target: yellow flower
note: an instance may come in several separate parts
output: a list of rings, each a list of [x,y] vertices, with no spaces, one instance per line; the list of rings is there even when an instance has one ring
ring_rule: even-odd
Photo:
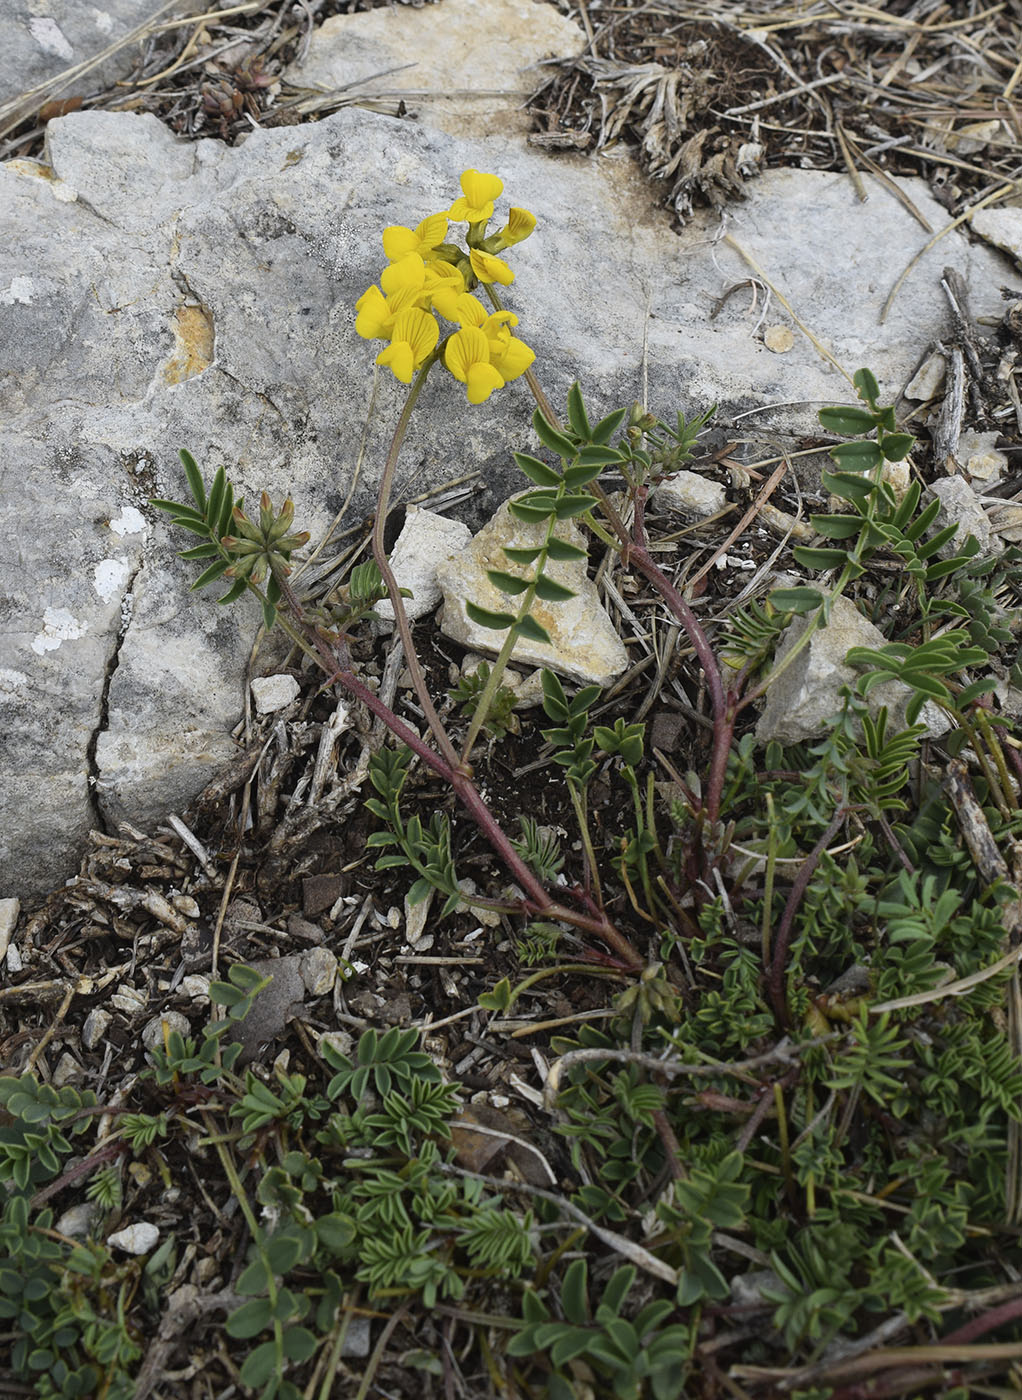
[[[414,231],[403,226],[391,226],[384,230],[383,237],[384,252],[391,263],[399,261],[410,253],[417,253],[429,262],[430,256],[436,256],[435,250],[445,239],[448,227],[448,219],[445,214],[439,213],[428,217],[419,224]]]
[[[497,236],[499,244],[498,250],[512,246],[528,238],[535,228],[537,220],[535,216],[525,209],[512,207],[509,211],[507,223]]]
[[[470,169],[464,172],[460,179],[463,196],[456,200],[449,211],[449,217],[456,221],[466,221],[471,224],[484,223],[493,216],[493,202],[503,191],[503,183],[497,176]]]
[[[481,283],[498,283],[502,285],[509,285],[514,279],[514,274],[509,266],[501,259],[478,249],[470,249],[470,260],[472,271]]]
[[[437,299],[447,304],[450,300],[464,294],[465,288],[464,278],[458,267],[445,261],[434,260],[426,263],[423,291],[429,298],[432,305],[446,315]]]
[[[505,381],[509,382],[517,378],[529,368],[535,359],[535,352],[521,340],[511,335],[507,329],[502,327],[497,337],[489,339],[489,345],[491,362]]]
[[[490,362],[489,343],[485,334],[477,327],[469,326],[460,330],[450,337],[445,352],[445,363],[454,377],[466,385],[468,401],[474,404],[485,402],[494,390],[503,386],[505,381],[502,376]]]
[[[356,321],[356,331],[361,337],[369,339],[376,338],[389,339],[396,314],[388,304],[379,287],[374,284],[355,303],[358,314]]]
[[[425,280],[425,262],[419,253],[410,252],[397,261],[392,263],[382,271],[380,281],[383,291],[389,296],[411,293],[414,297],[422,293]]]
[[[419,308],[410,308],[401,312],[395,320],[390,344],[377,356],[377,363],[390,368],[397,379],[404,383],[410,383],[414,372],[418,370],[436,347],[439,337],[439,327],[434,317]]]

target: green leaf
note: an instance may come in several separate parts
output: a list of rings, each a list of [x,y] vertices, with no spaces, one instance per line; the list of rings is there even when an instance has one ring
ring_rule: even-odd
[[[592,443],[603,444],[607,443],[624,420],[627,414],[627,410],[622,408],[613,411],[599,422],[589,435]]]
[[[530,564],[542,554],[542,546],[526,548],[504,546],[504,553],[511,561],[525,565]]]
[[[354,1220],[336,1211],[318,1218],[315,1222],[315,1230],[321,1244],[329,1251],[338,1253],[346,1249],[356,1237],[357,1229]]]
[[[206,503],[206,495],[201,473],[193,456],[186,449],[180,449],[179,457],[184,467],[189,486],[199,509],[205,517]]]
[[[153,507],[173,515],[187,517],[201,523],[205,523],[205,515],[193,507],[183,503],[176,502],[161,498],[150,498],[149,503]]]
[[[524,579],[501,570],[487,570],[487,577],[493,586],[504,593],[517,596],[527,590],[532,580]]]
[[[508,509],[512,515],[526,523],[537,523],[548,519],[553,512],[553,501],[547,504],[532,502],[524,499],[509,502]]]
[[[860,440],[839,445],[831,449],[830,454],[840,467],[847,470],[867,471],[880,465],[884,459],[881,451],[877,444],[870,440]]]
[[[620,1313],[629,1292],[635,1280],[636,1270],[634,1266],[624,1265],[617,1269],[604,1288],[601,1298],[601,1303],[612,1311],[615,1315]]]
[[[577,461],[580,466],[590,467],[595,466],[602,467],[607,465],[620,463],[626,459],[624,453],[610,446],[594,445],[582,449],[578,454]]]
[[[555,581],[547,575],[541,575],[536,581],[536,596],[544,601],[552,602],[565,601],[576,596],[575,591]]]
[[[482,1009],[502,1013],[507,1011],[511,1004],[512,996],[510,980],[506,977],[500,980],[490,991],[479,994],[478,1003]]]
[[[815,515],[811,517],[812,524],[817,533],[827,538],[836,539],[847,539],[859,534],[862,527],[862,522],[860,517],[853,515],[837,514],[839,515]]]
[[[240,1377],[244,1385],[254,1388],[262,1387],[274,1376],[278,1373],[278,1356],[275,1342],[270,1341],[262,1344],[249,1354],[241,1368]]]
[[[505,630],[512,626],[515,620],[512,615],[497,612],[482,608],[470,601],[466,601],[465,606],[467,617],[478,625],[494,631]]]
[[[547,542],[547,555],[549,559],[556,561],[564,561],[588,558],[588,553],[586,549],[560,539],[554,536]],[[505,549],[505,553],[511,554],[510,550]]]
[[[956,706],[960,711],[983,695],[993,693],[997,687],[994,678],[985,678],[963,688],[956,697]]]
[[[235,1286],[237,1292],[244,1296],[249,1296],[263,1293],[267,1288],[269,1281],[265,1267],[261,1259],[257,1258],[244,1269]]]
[[[530,455],[514,452],[514,459],[519,468],[527,478],[538,486],[558,488],[561,481],[560,473],[539,459]]]
[[[600,476],[603,469],[602,465],[590,465],[580,464],[566,467],[564,474],[565,485],[570,488],[576,488],[587,484]]]
[[[574,517],[585,513],[598,504],[597,498],[585,493],[579,493],[556,502],[553,512],[558,520]]]
[[[570,460],[574,458],[576,451],[575,445],[572,441],[551,424],[537,407],[533,415],[532,422],[534,430],[544,445],[563,458]]]
[[[220,547],[212,542],[208,542],[190,549],[178,552],[178,557],[185,560],[193,560],[205,558],[222,557]],[[225,569],[228,565],[229,561],[225,561]]]
[[[275,1274],[285,1274],[291,1270],[302,1256],[301,1242],[295,1235],[279,1234],[270,1238],[266,1245],[266,1256]]]
[[[434,888],[433,884],[425,878],[419,878],[413,884],[409,890],[406,897],[409,906],[414,906],[424,901]],[[403,862],[407,865],[407,859]]]
[[[867,368],[860,368],[853,376],[853,384],[862,400],[874,407],[879,396],[879,386],[872,372]]]
[[[230,565],[230,561],[220,558],[203,571],[191,586],[191,591],[197,591],[207,586],[221,576]]]
[[[217,600],[219,605],[226,605],[236,601],[247,589],[246,579],[242,578],[235,581],[227,593]]]
[[[569,1322],[582,1327],[588,1323],[587,1282],[587,1262],[584,1257],[572,1261],[565,1273],[561,1294],[561,1301],[565,1316]]]
[[[272,1308],[268,1297],[256,1297],[247,1302],[233,1312],[228,1318],[225,1325],[228,1335],[240,1339],[246,1339],[256,1336],[268,1326],[272,1319]]]
[[[288,1327],[283,1330],[282,1347],[283,1353],[289,1360],[300,1362],[307,1360],[313,1355],[318,1344],[316,1338],[312,1332],[302,1327]]]
[[[875,415],[867,410],[851,406],[835,406],[820,410],[818,417],[821,424],[828,431],[851,437],[866,433],[872,432],[876,424]]]
[[[823,595],[817,590],[805,587],[788,589],[776,589],[769,594],[769,601],[778,612],[805,614],[821,606],[823,602]]]
[[[527,615],[516,624],[517,635],[535,642],[549,644],[551,640],[549,633],[531,615]]]
[[[917,440],[913,435],[904,433],[885,433],[880,444],[884,457],[891,462],[897,462],[906,458]]]
[[[870,479],[857,474],[842,472],[832,472],[822,471],[821,478],[824,489],[840,498],[852,501],[861,501],[867,499],[876,488]]]
[[[849,556],[843,551],[834,549],[816,548],[807,548],[799,546],[794,548],[792,552],[796,561],[804,567],[819,571],[823,571],[843,566]]]
[[[573,432],[580,438],[588,440],[591,436],[591,430],[579,384],[577,380],[572,384],[567,396],[567,413],[569,424]]]

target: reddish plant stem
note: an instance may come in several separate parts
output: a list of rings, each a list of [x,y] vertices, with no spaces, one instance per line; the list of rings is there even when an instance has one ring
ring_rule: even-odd
[[[551,900],[545,888],[522,859],[486,805],[471,779],[457,764],[458,756],[452,747],[454,763],[432,749],[351,671],[339,664],[323,635],[308,625],[299,600],[285,578],[278,578],[281,592],[295,623],[313,646],[318,660],[329,681],[339,683],[379,718],[396,737],[417,755],[426,766],[451,785],[458,799],[503,862],[512,878],[525,892],[527,910],[552,920],[559,920],[596,936],[614,951],[629,970],[640,970],[645,963],[631,944],[605,916],[590,917]]]
[[[977,1317],[940,1339],[941,1346],[969,1343],[1009,1322],[1022,1317],[1022,1298],[1015,1298],[996,1307]]]
[[[848,809],[840,806],[826,829],[802,864],[794,881],[775,936],[772,960],[768,978],[768,990],[779,1025],[786,1027],[789,1022],[788,1010],[784,990],[784,974],[794,918],[805,894],[806,890],[822,854],[846,818]]]

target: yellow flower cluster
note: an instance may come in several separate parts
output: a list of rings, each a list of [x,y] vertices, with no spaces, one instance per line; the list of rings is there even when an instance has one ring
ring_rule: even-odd
[[[414,229],[394,225],[383,232],[383,248],[388,261],[378,284],[370,287],[357,301],[356,331],[361,337],[389,342],[376,358],[403,383],[410,383],[415,373],[440,356],[453,376],[465,385],[470,403],[483,403],[493,391],[519,376],[531,365],[535,352],[510,333],[518,318],[506,310],[490,312],[472,292],[479,283],[509,285],[515,275],[498,254],[529,236],[537,221],[526,209],[511,208],[504,228],[487,238],[486,228],[504,184],[497,176],[469,169],[460,178],[462,193],[447,212],[428,216]],[[464,248],[447,241],[449,221],[468,223]],[[438,316],[458,327],[442,342]]]

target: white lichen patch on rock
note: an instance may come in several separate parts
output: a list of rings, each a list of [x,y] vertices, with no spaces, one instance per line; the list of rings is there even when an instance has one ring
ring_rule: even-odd
[[[110,520],[109,525],[112,532],[122,537],[128,535],[145,532],[147,528],[147,522],[141,512],[132,506],[123,506],[120,514]]]
[[[41,656],[50,651],[58,649],[64,641],[76,640],[84,636],[89,629],[89,623],[78,621],[68,609],[48,607],[43,614],[43,627],[31,644],[32,650]]]
[[[131,564],[124,558],[107,558],[95,564],[93,582],[96,593],[104,602],[108,602],[120,592],[127,582],[131,572]]]

